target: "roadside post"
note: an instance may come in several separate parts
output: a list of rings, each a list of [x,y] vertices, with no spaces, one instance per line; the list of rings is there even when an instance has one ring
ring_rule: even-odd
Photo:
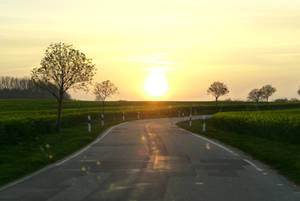
[[[140,112],[137,112],[137,119],[140,119]]]
[[[204,115],[203,118],[202,116],[203,122],[202,131],[205,132],[206,130],[206,120],[205,122],[206,118]]]
[[[104,114],[101,114],[101,125],[103,128],[104,124]]]
[[[123,111],[122,116],[123,121],[125,121],[125,113]]]
[[[91,130],[91,117],[92,116],[88,115],[88,131],[90,134]]]
[[[189,126],[192,127],[192,114],[190,114],[189,119]]]

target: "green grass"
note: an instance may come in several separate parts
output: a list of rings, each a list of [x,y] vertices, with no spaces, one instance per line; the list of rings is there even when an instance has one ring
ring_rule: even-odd
[[[300,123],[298,116],[299,109],[293,110],[272,111],[264,112],[254,112],[246,113],[242,112],[226,113],[219,113],[215,115],[213,119],[207,120],[207,132],[203,133],[202,130],[202,120],[194,120],[191,128],[189,126],[187,121],[178,123],[179,126],[186,129],[210,138],[216,139],[224,143],[237,148],[249,154],[255,158],[269,165],[299,185],[300,183],[300,146],[298,142],[291,141],[293,135],[295,134],[287,132],[294,132],[293,128],[298,126]],[[278,136],[281,132],[275,130],[280,126],[283,126],[284,121],[294,122],[287,125],[293,127],[291,128],[285,126],[286,131],[282,133],[280,137]],[[299,129],[295,136],[299,135]],[[264,129],[263,133],[258,130]]]
[[[229,112],[219,113],[214,116],[213,124],[216,127],[223,130],[234,131],[244,135],[255,135],[255,136],[281,142],[283,141],[289,143],[296,144],[300,144],[300,108],[294,108],[296,109],[280,110],[263,111],[241,112]]]
[[[215,112],[215,102],[158,102],[136,101],[135,102],[123,101],[108,102],[105,109],[106,127],[101,129],[99,121],[101,108],[101,103],[93,101],[65,101],[63,105],[62,122],[62,130],[59,134],[55,132],[56,112],[57,103],[53,100],[4,99],[0,101],[0,185],[3,185],[13,180],[39,169],[64,157],[72,153],[95,139],[103,129],[122,121],[122,112],[125,112],[126,120],[137,119],[137,111],[141,112],[140,115],[143,119],[147,118],[168,117],[178,116],[178,113],[189,115],[191,107],[193,110],[193,114],[211,114]],[[219,109],[223,111],[256,110],[282,109],[300,107],[300,103],[262,103],[258,105],[254,103],[238,102],[221,102]],[[95,123],[91,134],[87,133],[87,115],[91,115],[92,119]]]
[[[104,130],[113,125],[121,122],[119,121],[112,121],[106,124],[105,127],[101,127],[99,122],[94,121],[92,125],[92,132],[90,133],[87,132],[87,123],[81,124],[75,127],[62,129],[61,133],[48,133],[41,135],[30,141],[26,141],[26,143],[21,143],[17,145],[2,145],[0,151],[0,186],[35,171],[64,157],[70,154],[83,147],[94,140]]]

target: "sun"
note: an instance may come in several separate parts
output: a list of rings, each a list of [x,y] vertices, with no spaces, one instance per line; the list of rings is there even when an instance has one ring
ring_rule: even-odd
[[[164,95],[168,90],[168,85],[167,80],[164,74],[160,72],[151,72],[145,80],[144,89],[150,96],[155,97],[160,97]]]

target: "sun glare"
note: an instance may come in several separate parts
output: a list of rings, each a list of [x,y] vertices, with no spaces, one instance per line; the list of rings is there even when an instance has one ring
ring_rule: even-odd
[[[144,89],[150,96],[155,97],[160,97],[164,95],[168,90],[168,85],[167,80],[164,74],[160,72],[151,72],[148,76],[145,81]]]

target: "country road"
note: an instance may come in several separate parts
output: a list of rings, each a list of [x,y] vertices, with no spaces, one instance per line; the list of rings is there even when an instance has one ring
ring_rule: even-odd
[[[253,161],[243,154],[202,137],[196,135],[177,127],[175,123],[183,119],[178,118],[143,120],[124,123],[112,128],[90,146],[72,156],[28,177],[0,190],[0,201],[164,201],[300,201],[300,194],[296,187],[272,170],[256,161]]]

